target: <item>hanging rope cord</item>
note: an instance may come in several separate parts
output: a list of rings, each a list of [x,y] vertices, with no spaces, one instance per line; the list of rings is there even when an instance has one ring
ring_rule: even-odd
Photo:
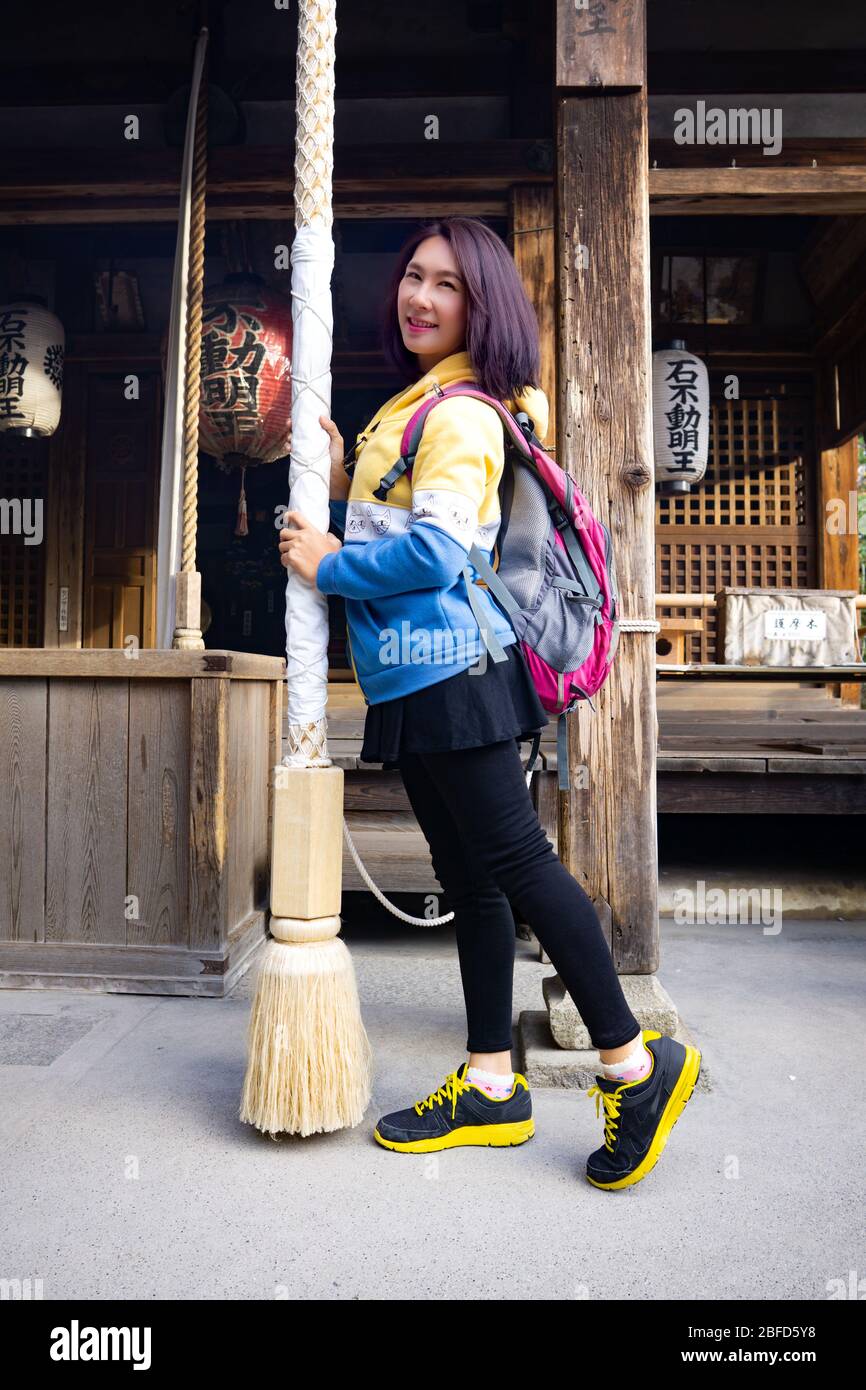
[[[428,927],[435,927],[451,921],[454,917],[454,911],[442,916],[427,918],[416,918],[404,912],[386,898],[371,877],[362,862],[352,839],[345,816],[343,822],[344,836],[355,864],[362,878],[379,902],[398,918],[413,925]],[[530,769],[526,774],[526,783],[528,788],[535,769]]]
[[[181,566],[183,572],[195,572],[198,505],[198,445],[201,380],[201,355],[205,245],[208,117],[208,63],[205,49],[202,66],[195,121],[187,308],[183,424],[184,476]],[[207,30],[203,28],[202,33],[206,42]]]

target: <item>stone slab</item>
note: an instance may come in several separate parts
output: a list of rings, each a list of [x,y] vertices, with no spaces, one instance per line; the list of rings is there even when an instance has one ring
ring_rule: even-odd
[[[671,997],[661,984],[655,974],[633,975],[619,975],[620,984],[630,1008],[641,1028],[655,1029],[661,1033],[675,1036],[678,1020],[677,1010]],[[557,974],[542,980],[542,990],[550,1018],[550,1029],[555,1043],[567,1050],[594,1050],[589,1033],[574,1003]]]

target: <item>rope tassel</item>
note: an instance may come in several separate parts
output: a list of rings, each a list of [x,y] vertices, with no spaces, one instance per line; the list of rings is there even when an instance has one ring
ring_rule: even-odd
[[[242,466],[241,475],[240,490],[237,513],[236,525],[234,534],[239,537],[244,537],[248,535],[248,515],[246,495],[244,484],[245,480],[246,466]]]
[[[360,1019],[360,1007],[351,956],[344,942],[335,935],[331,940],[290,944],[278,939],[267,944],[262,955],[248,1031],[249,1064],[242,1093],[240,1119],[270,1134],[286,1131],[304,1136],[357,1125],[364,1117],[372,1085],[372,1052]]]

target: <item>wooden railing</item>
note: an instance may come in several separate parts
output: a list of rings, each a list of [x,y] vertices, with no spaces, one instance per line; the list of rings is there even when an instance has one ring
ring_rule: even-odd
[[[716,603],[715,595],[711,593],[667,594],[661,594],[657,593],[655,598],[656,606],[677,607],[692,607],[707,608],[714,607]],[[861,610],[866,608],[866,594],[856,596],[855,606]]]

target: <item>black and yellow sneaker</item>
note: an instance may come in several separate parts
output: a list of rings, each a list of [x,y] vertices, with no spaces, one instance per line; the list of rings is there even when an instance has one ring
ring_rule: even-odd
[[[512,1094],[502,1099],[492,1098],[475,1084],[465,1079],[468,1061],[447,1076],[442,1085],[425,1099],[406,1109],[388,1114],[380,1119],[374,1131],[374,1137],[383,1146],[401,1152],[426,1153],[464,1145],[509,1146],[523,1143],[534,1134],[530,1091],[524,1076],[515,1073]]]
[[[605,1112],[605,1141],[603,1146],[589,1156],[586,1167],[587,1180],[597,1187],[610,1190],[628,1187],[642,1180],[655,1166],[673,1127],[691,1095],[699,1076],[701,1061],[701,1051],[652,1030],[642,1030],[643,1041],[653,1058],[652,1071],[640,1081],[619,1082],[597,1074],[597,1083],[587,1094],[596,1097],[597,1116],[603,1101]]]

